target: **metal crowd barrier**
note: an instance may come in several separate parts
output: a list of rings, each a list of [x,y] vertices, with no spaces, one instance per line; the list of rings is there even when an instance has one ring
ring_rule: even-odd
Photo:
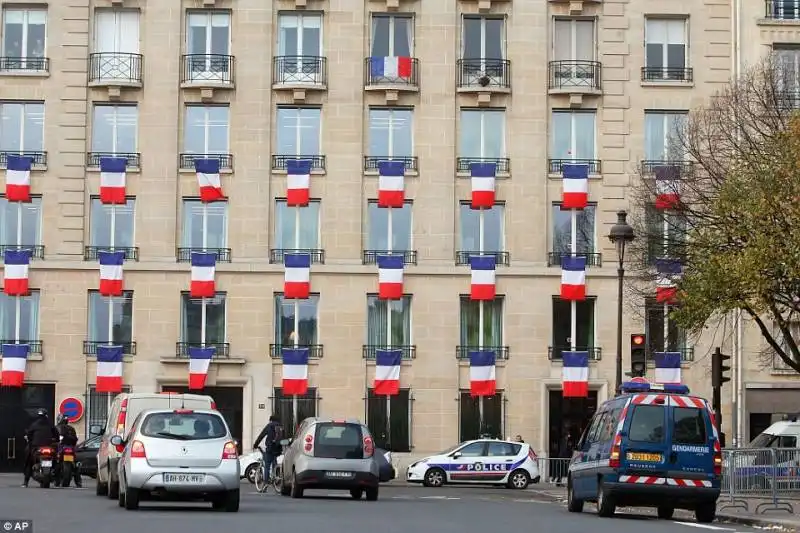
[[[756,449],[739,448],[723,450],[723,464],[722,491],[719,503],[719,509],[741,509],[750,513],[750,505],[755,503],[755,514],[761,514],[767,511],[783,511],[794,513],[795,500],[800,500],[800,449],[792,448],[785,449],[771,448]]]
[[[541,483],[557,483],[559,479],[566,485],[567,476],[570,459],[568,458],[560,458],[538,457],[537,460],[539,471],[541,478]]]

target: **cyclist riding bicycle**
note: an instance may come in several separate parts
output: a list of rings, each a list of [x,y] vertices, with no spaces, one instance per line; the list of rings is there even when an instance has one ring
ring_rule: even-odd
[[[276,462],[278,456],[282,453],[281,440],[283,440],[283,428],[276,416],[273,415],[269,417],[269,422],[259,434],[253,446],[254,450],[258,448],[261,441],[264,440],[265,447],[263,451],[264,469],[265,467],[264,477],[270,480],[273,470],[273,466]]]

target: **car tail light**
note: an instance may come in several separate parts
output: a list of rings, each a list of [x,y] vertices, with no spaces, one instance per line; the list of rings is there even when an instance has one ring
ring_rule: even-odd
[[[190,409],[177,409],[173,411],[176,414],[190,414],[194,413],[194,411]]]
[[[305,453],[309,455],[313,455],[314,442],[314,438],[312,434],[309,433],[304,436],[304,444],[303,449]]]
[[[365,457],[372,457],[375,449],[374,442],[371,436],[365,436],[363,440],[364,454]]]
[[[620,468],[621,444],[621,436],[616,434],[611,450],[609,460],[609,467],[614,468]]]
[[[719,441],[715,441],[714,446],[714,476],[721,476],[722,472],[723,462],[722,453]]]
[[[120,411],[118,415],[116,429],[116,434],[121,437],[125,436],[124,435],[127,413],[128,399],[124,399],[121,403]]]
[[[225,443],[222,454],[222,460],[238,460],[238,452],[236,444],[231,441]]]
[[[533,461],[537,461],[538,459],[537,455],[536,454],[532,448],[529,448],[528,457]]]
[[[137,440],[138,441],[133,441],[131,445],[131,449],[130,458],[146,458],[145,448],[143,443]]]
[[[216,402],[212,401],[210,407],[211,410],[217,410],[217,406]]]
[[[43,455],[52,455],[53,451],[53,449],[52,448],[48,448],[44,447],[39,449],[39,453]]]

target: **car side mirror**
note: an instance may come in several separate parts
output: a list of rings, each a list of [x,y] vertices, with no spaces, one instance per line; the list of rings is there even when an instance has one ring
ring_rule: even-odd
[[[99,425],[90,425],[89,431],[90,435],[98,436],[103,434],[102,427]]]
[[[280,443],[282,446],[286,446],[290,444],[291,440],[292,439],[282,439],[280,442]]]
[[[125,445],[123,440],[120,436],[116,435],[114,435],[109,439],[110,444],[114,446],[119,453],[121,453],[124,451]]]
[[[462,453],[460,452],[455,452],[450,456],[455,459],[462,457]]]

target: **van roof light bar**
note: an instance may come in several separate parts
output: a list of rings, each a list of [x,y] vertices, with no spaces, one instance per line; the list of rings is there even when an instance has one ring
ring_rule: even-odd
[[[669,394],[689,394],[690,390],[687,385],[677,384],[663,384],[653,383],[631,382],[626,382],[621,385],[620,390],[621,394],[657,392],[661,392]]]

